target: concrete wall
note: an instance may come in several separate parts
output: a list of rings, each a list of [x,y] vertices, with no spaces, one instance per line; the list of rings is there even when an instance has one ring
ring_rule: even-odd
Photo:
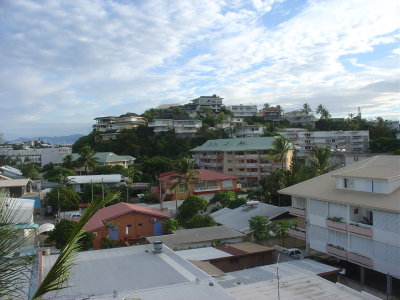
[[[224,272],[231,272],[255,267],[260,266],[268,265],[273,263],[273,258],[272,256],[273,250],[271,250],[261,252],[245,254],[220,258],[213,259],[209,260],[209,262]]]

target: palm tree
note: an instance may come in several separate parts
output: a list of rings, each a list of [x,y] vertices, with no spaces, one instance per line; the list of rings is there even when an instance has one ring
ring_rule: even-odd
[[[80,156],[78,160],[78,164],[79,166],[84,168],[85,172],[88,173],[88,170],[92,170],[97,166],[98,162],[98,158],[95,157],[96,152],[89,146],[84,146],[79,154]]]
[[[311,150],[309,159],[312,166],[315,170],[318,176],[326,173],[330,171],[331,169],[330,165],[329,164],[330,150],[327,148],[320,147],[316,147]]]
[[[185,193],[191,194],[190,189],[190,182],[197,181],[198,181],[198,176],[199,172],[195,170],[194,171],[195,165],[194,161],[189,158],[185,157],[176,162],[175,169],[177,173],[176,175],[171,176],[171,179],[175,181],[175,183],[171,188],[171,190],[175,190],[175,195],[176,193],[176,188],[182,184],[183,184],[184,189]],[[176,203],[176,210],[178,210],[178,203],[177,199],[175,199]]]
[[[320,118],[323,119],[329,119],[331,116],[329,112],[324,105],[320,104],[317,106],[316,113],[321,115]]]
[[[269,155],[274,159],[274,160],[279,161],[282,163],[282,170],[284,167],[284,160],[287,153],[293,148],[292,145],[289,140],[285,139],[285,138],[280,136],[276,138],[272,145],[273,147],[270,151]]]
[[[308,103],[304,103],[303,106],[303,107],[302,111],[306,113],[306,127],[308,123],[308,115],[311,111],[312,113],[312,110]]]
[[[70,169],[72,169],[73,170],[75,166],[75,161],[74,163],[72,154],[67,154],[63,159],[63,167]]]

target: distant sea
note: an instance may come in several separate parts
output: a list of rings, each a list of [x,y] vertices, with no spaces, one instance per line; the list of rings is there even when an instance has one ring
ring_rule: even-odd
[[[72,135],[64,136],[44,137],[30,137],[32,138],[21,137],[17,139],[10,141],[11,142],[25,142],[30,141],[39,140],[45,143],[51,144],[64,145],[72,144],[81,137],[84,135],[80,134],[74,134]]]

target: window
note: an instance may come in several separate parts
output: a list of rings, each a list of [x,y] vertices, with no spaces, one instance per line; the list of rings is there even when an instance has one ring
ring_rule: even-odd
[[[144,225],[142,223],[138,223],[137,225],[138,227],[142,227]]]
[[[233,172],[233,168],[228,168],[228,172]]]
[[[310,140],[306,140],[305,142],[306,144],[310,144],[312,142]]]
[[[348,178],[344,178],[344,188],[347,189],[354,189],[354,179]]]
[[[97,237],[97,232],[94,232],[92,233],[93,237]]]
[[[227,163],[232,163],[234,161],[230,160],[227,160]]]
[[[331,142],[334,143],[337,141],[334,139],[332,139]]]
[[[184,183],[180,183],[178,186],[178,192],[181,193],[185,193],[185,184]]]

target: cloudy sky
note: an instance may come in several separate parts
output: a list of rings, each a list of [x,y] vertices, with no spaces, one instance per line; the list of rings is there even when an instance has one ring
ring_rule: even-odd
[[[349,0],[313,1],[291,0],[284,1],[240,0],[204,0],[80,1],[45,1],[1,0],[0,5],[0,129],[6,139],[49,135],[86,134],[90,132],[94,116],[117,115],[129,112],[143,113],[146,109],[167,103],[186,103],[198,96],[216,94],[224,98],[224,104],[280,104],[287,111],[300,108],[306,101],[313,108],[323,103],[334,116],[346,116],[360,107],[364,117],[382,116],[388,119],[400,119],[400,73],[399,68],[400,42],[400,0]]]

